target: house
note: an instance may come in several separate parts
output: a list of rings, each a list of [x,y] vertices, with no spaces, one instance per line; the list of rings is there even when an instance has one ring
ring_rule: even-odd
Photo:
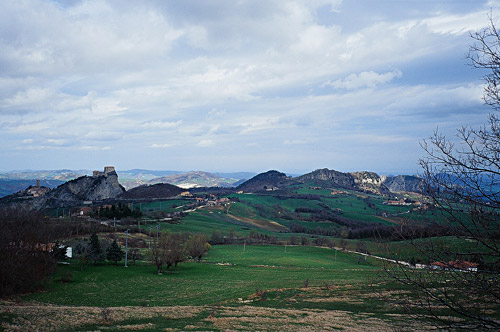
[[[430,268],[433,269],[441,270],[456,271],[473,272],[477,272],[479,264],[467,261],[457,261],[441,262],[437,261],[430,264]]]
[[[404,206],[411,205],[411,203],[407,203],[404,199],[401,199],[397,201],[391,200],[385,201],[381,204],[387,205],[394,206]]]
[[[88,207],[82,207],[77,210],[76,215],[79,216],[88,216],[93,210],[92,208],[87,206]]]
[[[333,195],[349,194],[347,193],[349,192],[339,190],[332,190],[330,194]]]

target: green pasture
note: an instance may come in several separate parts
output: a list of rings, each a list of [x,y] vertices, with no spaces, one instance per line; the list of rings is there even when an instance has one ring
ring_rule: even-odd
[[[479,252],[483,252],[487,249],[481,244],[473,239],[461,238],[450,236],[400,241],[384,242],[364,241],[367,249],[371,254],[383,257],[392,258],[396,258],[407,261],[413,258],[424,263],[428,263],[429,259],[436,261],[437,257],[429,258],[429,252],[432,250],[439,253],[440,261],[444,261],[462,259],[468,260],[472,259],[470,253]],[[349,247],[355,248],[357,241],[349,241]]]
[[[70,265],[60,266],[47,292],[26,295],[25,299],[54,304],[81,306],[126,306],[211,305],[222,303],[230,305],[237,303],[238,298],[246,298],[255,293],[257,289],[269,291],[286,288],[296,289],[301,287],[307,279],[309,287],[319,287],[325,284],[332,284],[360,288],[367,287],[376,277],[379,270],[376,262],[360,260],[358,256],[324,248],[280,246],[213,246],[202,263],[189,262],[181,263],[177,269],[157,276],[155,267],[144,262],[126,268],[122,265],[92,265],[81,267],[79,263],[73,260]],[[73,281],[69,283],[59,282],[61,276],[69,271],[73,274]]]
[[[151,202],[137,203],[133,204],[136,206],[139,206],[141,211],[145,213],[152,211],[164,211],[168,213],[182,210],[180,207],[184,205],[188,205],[193,203],[195,201],[188,199],[169,199],[167,200],[155,201]]]

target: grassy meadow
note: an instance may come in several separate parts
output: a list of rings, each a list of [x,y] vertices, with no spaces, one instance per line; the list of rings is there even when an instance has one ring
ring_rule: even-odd
[[[259,246],[225,245],[212,247],[202,263],[192,262],[180,263],[178,268],[158,276],[154,267],[143,261],[125,268],[122,261],[119,265],[104,264],[81,266],[77,260],[72,260],[69,265],[61,265],[46,291],[22,296],[22,305],[4,302],[0,306],[0,314],[5,321],[3,325],[5,331],[28,327],[30,322],[40,320],[41,331],[126,331],[130,329],[144,331],[166,331],[195,330],[223,331],[228,330],[243,331],[284,329],[319,331],[337,329],[362,329],[371,325],[387,328],[403,327],[403,323],[399,317],[399,310],[383,302],[378,294],[388,286],[377,279],[382,267],[377,260],[362,260],[356,255],[325,248],[293,246]],[[55,322],[50,319],[42,325],[40,315],[48,312],[59,318]],[[72,282],[61,283],[61,277],[72,273]],[[75,315],[79,317],[74,324],[71,318]],[[79,313],[70,314],[80,308]]]

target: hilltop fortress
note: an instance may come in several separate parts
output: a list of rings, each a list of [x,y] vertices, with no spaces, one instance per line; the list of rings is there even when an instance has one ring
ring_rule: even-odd
[[[103,172],[96,170],[93,171],[93,175],[94,177],[98,176],[102,176],[102,175],[106,176],[111,173],[115,173],[115,167],[113,166],[105,166],[104,168],[104,172]]]

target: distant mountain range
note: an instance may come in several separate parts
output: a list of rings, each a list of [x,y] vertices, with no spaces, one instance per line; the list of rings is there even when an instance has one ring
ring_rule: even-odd
[[[39,209],[72,206],[112,200],[162,199],[177,196],[184,192],[189,187],[196,192],[201,183],[208,191],[212,190],[221,191],[221,182],[228,188],[222,190],[227,194],[233,192],[283,194],[292,195],[297,185],[305,184],[315,189],[345,189],[388,196],[393,192],[407,191],[422,192],[423,180],[417,177],[411,176],[382,177],[372,172],[361,172],[347,173],[326,169],[321,169],[296,177],[291,177],[281,172],[274,170],[259,174],[237,185],[238,179],[227,179],[207,172],[190,172],[183,174],[172,174],[150,180],[145,184],[127,190],[119,183],[118,176],[113,167],[105,167],[104,172],[94,172],[92,176],[85,175],[64,183],[53,189],[40,184],[35,186],[31,185],[27,188],[10,195],[0,198],[0,205],[21,209]],[[167,182],[176,182],[182,184],[184,188],[175,185]],[[146,173],[142,170],[135,173],[142,176]]]
[[[204,187],[229,187],[236,186],[242,182],[256,175],[255,173],[247,172],[219,173],[211,173],[199,171],[184,172],[182,171],[160,171],[140,169],[131,169],[133,170],[116,171],[121,183],[127,190],[146,184],[167,183],[175,185],[183,188]],[[60,170],[42,170],[38,171],[32,170],[15,171],[3,173],[0,173],[0,198],[25,189],[31,185],[35,185],[37,180],[41,180],[41,185],[50,188],[54,188],[62,184],[67,181],[75,179],[79,177],[92,174],[91,170],[71,170],[64,169]]]
[[[289,177],[285,174],[274,170],[260,174],[249,180],[239,185],[236,189],[238,191],[258,193],[258,192],[286,190],[290,186],[301,183],[307,183],[322,188],[336,188],[347,189],[383,195],[389,195],[393,192],[417,192],[419,193],[423,191],[423,182],[421,178],[415,176],[403,175],[393,177],[381,176],[373,172],[361,172],[345,173],[333,170],[325,169],[319,169],[312,172],[296,177]]]

